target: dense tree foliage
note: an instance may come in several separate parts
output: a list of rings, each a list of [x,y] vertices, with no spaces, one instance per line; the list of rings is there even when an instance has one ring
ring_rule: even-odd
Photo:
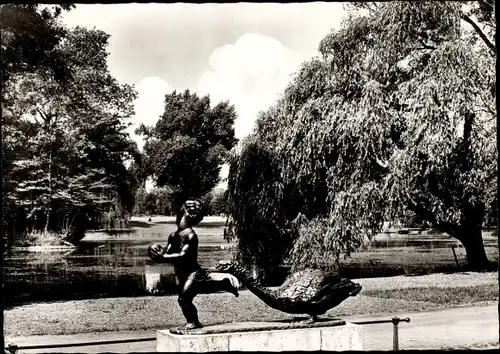
[[[219,189],[215,189],[211,194],[212,195],[210,207],[210,215],[226,215],[227,213],[227,195],[226,190]]]
[[[127,120],[133,113],[133,101],[136,95],[132,87],[119,84],[110,74],[106,64],[108,35],[101,31],[77,27],[71,30],[62,29],[58,42],[50,49],[56,53],[69,74],[61,80],[50,64],[30,58],[39,56],[28,52],[31,63],[18,67],[11,65],[5,67],[7,80],[3,81],[2,92],[2,169],[4,181],[4,210],[9,216],[5,225],[10,241],[24,232],[38,229],[63,231],[69,239],[82,238],[86,227],[92,225],[89,221],[113,227],[116,219],[124,219],[132,210],[134,202],[133,187],[137,183],[124,165],[125,160],[138,157],[137,148],[126,133]],[[23,56],[22,44],[15,44],[18,37],[28,32],[12,34],[14,44],[8,43],[6,49]],[[49,36],[49,32],[39,32],[38,25],[33,29],[32,39],[42,44],[53,39],[42,37]],[[52,26],[52,17],[47,18],[44,11],[33,6],[33,11],[40,11],[42,19]],[[15,30],[19,25],[24,32],[27,27],[9,18]],[[15,5],[14,11],[24,11],[25,5]],[[30,49],[44,51],[44,48],[34,47]]]
[[[140,187],[136,193],[135,200],[134,215],[165,215],[170,216],[174,215],[174,212],[172,202],[172,191],[167,187],[154,188],[148,192],[144,187]]]
[[[136,190],[135,199],[135,205],[133,211],[133,215],[159,215],[174,216],[176,211],[175,211],[173,202],[175,197],[170,188],[166,187],[162,187],[154,188],[148,191],[144,187],[140,187]],[[217,215],[226,214],[225,191],[215,189],[198,198],[202,205],[203,206],[205,215]]]
[[[234,122],[236,115],[234,107],[227,102],[221,102],[211,108],[209,96],[201,97],[187,90],[182,93],[173,92],[165,96],[165,111],[154,127],[146,127],[142,125],[137,132],[145,135],[144,158],[145,173],[153,178],[157,186],[167,186],[172,190],[174,209],[178,207],[186,200],[190,198],[200,198],[214,188],[218,182],[221,166],[226,159],[228,152],[236,143],[234,135]]]
[[[43,6],[35,4],[6,4],[0,5],[1,33],[1,56],[2,60],[1,67],[2,83],[7,82],[13,73],[26,72],[35,72],[41,70],[50,70],[57,80],[66,80],[71,74],[66,65],[63,55],[57,46],[68,31],[57,21],[62,11],[68,11],[74,8],[74,4],[63,4],[48,6]]]
[[[333,267],[341,254],[348,255],[364,242],[380,231],[385,220],[399,221],[411,214],[458,239],[465,247],[469,265],[474,269],[484,269],[489,265],[484,249],[481,232],[484,217],[495,204],[497,170],[495,84],[495,32],[494,3],[490,1],[462,2],[391,2],[349,4],[349,14],[341,29],[328,34],[319,45],[320,56],[304,64],[275,105],[259,116],[255,135],[235,158],[231,164],[229,191],[233,231],[239,237],[240,253],[264,262],[275,250],[281,258],[286,258],[286,251],[263,246],[280,243],[285,229],[294,241],[288,244],[289,259],[295,267],[312,266]],[[276,172],[262,171],[260,156],[266,156]],[[271,223],[265,232],[247,234],[245,230],[264,225]]]

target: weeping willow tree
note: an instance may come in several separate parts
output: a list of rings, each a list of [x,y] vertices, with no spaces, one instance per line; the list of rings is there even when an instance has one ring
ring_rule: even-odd
[[[481,229],[485,214],[495,203],[497,160],[496,144],[495,65],[496,60],[494,2],[393,2],[352,4],[341,29],[330,33],[319,44],[320,57],[304,64],[275,105],[259,116],[254,135],[238,155],[238,167],[230,169],[230,180],[237,181],[249,174],[245,184],[230,183],[231,215],[239,238],[240,252],[265,260],[270,251],[259,249],[256,244],[276,245],[288,235],[289,245],[280,245],[283,259],[288,259],[296,269],[307,266],[334,267],[341,254],[348,255],[381,230],[384,221],[398,221],[412,214],[454,237],[464,245],[470,267],[476,270],[490,267],[482,240]],[[252,232],[255,223],[270,220],[281,233],[265,235]],[[256,143],[274,161],[273,174],[250,150]]]
[[[279,265],[290,242],[287,238],[287,234],[280,226],[283,222],[283,210],[281,206],[281,193],[283,188],[279,174],[279,164],[273,152],[252,137],[244,141],[242,149],[239,154],[234,154],[230,159],[230,169],[228,177],[228,184],[227,197],[228,203],[226,208],[229,216],[225,237],[229,239],[238,237],[239,245],[237,256],[242,262],[251,267],[256,267],[260,270],[270,270]]]

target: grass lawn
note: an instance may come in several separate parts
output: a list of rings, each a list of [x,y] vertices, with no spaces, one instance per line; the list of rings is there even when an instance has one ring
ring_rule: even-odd
[[[4,310],[4,336],[19,336],[133,330],[157,329],[172,327],[182,324],[184,320],[175,296],[160,297],[148,296],[148,297],[96,299],[30,304]],[[409,312],[435,308],[482,304],[498,300],[498,283],[497,272],[481,273],[435,274],[419,276],[404,276],[364,279],[356,279],[364,287],[358,296],[346,300],[342,304],[328,312],[328,316],[346,316],[370,314],[388,315],[399,312]],[[243,290],[238,298],[226,293],[199,295],[194,302],[198,309],[201,322],[207,325],[231,321],[259,321],[292,318],[297,316],[285,314],[268,307],[251,292]]]
[[[364,295],[372,297],[390,299],[411,299],[411,301],[421,301],[444,305],[467,304],[472,304],[484,301],[496,301],[498,298],[498,285],[494,284],[485,284],[475,287],[458,287],[454,288],[434,287],[425,288],[423,287],[416,287],[399,289],[385,290],[369,290],[365,291]]]

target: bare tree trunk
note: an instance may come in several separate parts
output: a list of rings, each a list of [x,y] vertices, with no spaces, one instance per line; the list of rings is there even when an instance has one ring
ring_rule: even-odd
[[[51,172],[52,166],[52,151],[51,140],[50,138],[49,154],[48,175],[48,190],[49,188],[48,196],[48,200],[46,206],[46,221],[44,231],[45,235],[47,235],[49,226],[50,218],[51,201],[52,197],[52,182],[51,178],[52,176]]]
[[[492,267],[487,257],[484,246],[481,227],[476,227],[473,229],[469,228],[461,241],[465,248],[467,257],[467,262],[471,270],[476,271],[488,270]]]
[[[468,265],[471,270],[476,271],[488,270],[492,267],[486,255],[482,235],[482,228],[485,210],[483,205],[479,205],[475,206],[467,205],[464,211],[465,216],[461,223],[462,225],[458,229],[458,234],[452,235],[460,241],[464,245],[466,252]]]

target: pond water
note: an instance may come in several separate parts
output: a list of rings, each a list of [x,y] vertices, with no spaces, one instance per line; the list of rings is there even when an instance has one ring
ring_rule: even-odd
[[[4,304],[8,306],[29,302],[83,299],[89,298],[150,295],[154,293],[159,294],[172,294],[176,292],[173,268],[170,264],[155,264],[147,256],[147,247],[153,243],[165,243],[167,235],[177,227],[171,218],[151,223],[135,220],[131,224],[131,228],[112,233],[100,232],[88,232],[75,249],[34,252],[21,249],[10,250],[4,254]],[[451,255],[450,245],[458,245],[457,241],[442,235],[402,235],[395,233],[383,233],[376,236],[373,242],[362,248],[350,260],[350,271],[346,275],[350,277],[394,275],[381,272],[366,273],[367,265],[360,266],[359,260],[368,257],[370,261],[368,269],[377,269],[377,260],[380,268],[388,268],[379,262],[396,254],[418,254],[428,252],[435,253],[439,250],[447,250],[447,257]],[[222,237],[224,222],[223,218],[211,218],[195,228],[200,240],[199,255],[199,262],[203,268],[212,268],[220,260],[231,259],[235,252],[234,244],[226,242]],[[490,253],[495,252],[497,239],[493,237],[484,239]],[[359,272],[361,268],[365,269],[364,273]]]

